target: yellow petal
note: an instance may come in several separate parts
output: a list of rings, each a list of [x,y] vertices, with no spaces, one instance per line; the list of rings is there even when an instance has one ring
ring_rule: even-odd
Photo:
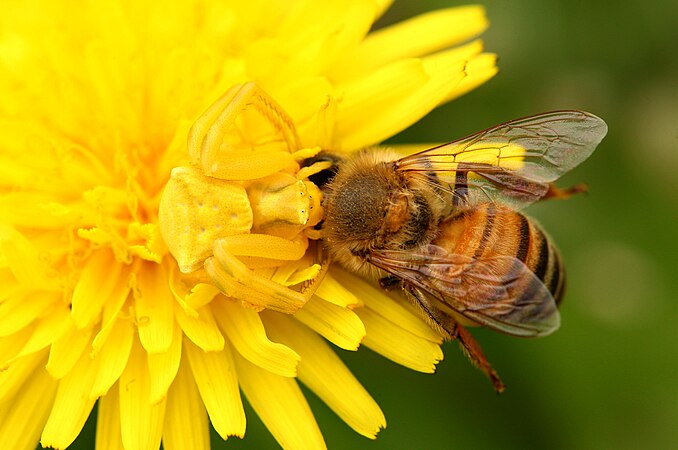
[[[195,279],[190,279],[181,275],[177,266],[171,265],[169,269],[169,286],[177,303],[184,311],[188,316],[197,317],[197,309],[211,302],[214,297],[220,292],[214,285],[205,283],[196,283]]]
[[[32,242],[28,240],[25,236],[7,225],[3,225],[0,229],[0,254],[8,264],[17,281],[23,286],[32,289],[40,289],[60,292],[59,282],[53,275],[48,263],[45,258],[41,258],[41,253]]]
[[[0,336],[0,360],[2,363],[0,366],[0,372],[6,368],[6,360],[7,360],[15,356],[30,339],[33,332],[33,327],[25,327],[8,336]]]
[[[279,314],[268,314],[264,316],[267,331],[275,339],[297,350],[301,356],[301,360],[298,370],[298,378],[315,393],[340,417],[357,432],[374,440],[379,430],[386,426],[386,420],[378,405],[367,392],[324,340],[307,328],[299,325],[287,317]]]
[[[10,191],[19,188],[24,189],[28,187],[44,195],[48,193],[53,200],[66,193],[78,192],[95,183],[110,183],[110,172],[97,161],[83,155],[83,149],[75,143],[69,140],[52,128],[36,125],[36,121],[8,120],[6,114],[0,122],[0,146],[3,150],[0,160],[0,185]],[[40,221],[29,224],[33,227],[41,227]],[[26,151],[26,145],[30,141],[30,151]],[[21,51],[26,52],[28,47],[24,46]],[[9,102],[12,96],[4,96]]]
[[[375,0],[374,2],[377,7],[375,20],[382,16],[385,11],[392,5],[393,1],[394,0]]]
[[[348,47],[352,47],[359,42],[368,31],[375,18],[377,7],[373,2],[357,1],[324,2],[322,8],[296,8],[293,14],[288,14],[282,22],[280,31],[277,39],[262,39],[249,46],[246,54],[248,73],[254,79],[260,80],[278,99],[277,87],[292,83],[296,79],[308,74],[322,73],[327,65]]]
[[[326,92],[322,92],[323,87],[310,88],[310,95],[319,95],[322,101],[315,110],[313,115],[308,119],[298,123],[298,131],[303,144],[309,145],[314,144],[324,148],[332,148],[334,131],[334,126],[338,101],[334,94],[334,88],[330,85],[328,81],[323,79],[324,82],[329,85]]]
[[[211,302],[219,292],[217,288],[213,284],[199,283],[191,288],[190,292],[186,294],[185,301],[190,308],[197,309]]]
[[[36,443],[47,420],[56,391],[57,384],[43,368],[39,368],[26,378],[23,387],[16,391],[13,401],[3,402],[0,407],[0,440],[3,449],[22,450],[32,450],[36,448]]]
[[[0,403],[8,402],[12,395],[19,391],[21,386],[31,375],[35,371],[37,366],[43,365],[48,352],[44,350],[16,360],[9,366],[0,368]],[[0,345],[4,345],[6,342],[0,342]]]
[[[165,242],[161,237],[160,227],[154,223],[145,223],[133,222],[128,225],[128,239],[134,242],[140,242],[142,243],[128,245],[127,250],[130,256],[137,256],[142,259],[153,262],[160,263],[163,257],[168,251]]]
[[[294,14],[290,14],[282,21],[278,36],[283,36],[289,47],[297,47],[297,53],[306,51],[321,57],[333,54],[347,45],[354,45],[363,39],[375,19],[379,9],[376,2],[367,2],[360,0],[325,1],[322,8],[297,8]],[[324,52],[320,52],[312,46],[317,45],[313,41],[321,41]],[[275,74],[275,70],[268,72]]]
[[[142,450],[159,448],[164,420],[165,408],[165,400],[154,404],[150,403],[150,375],[147,367],[146,354],[139,342],[135,339],[127,366],[120,377],[119,386],[120,423],[121,439],[126,450]]]
[[[258,313],[250,309],[245,308],[234,302],[222,299],[213,302],[212,307],[220,327],[224,331],[235,348],[242,356],[251,362],[277,375],[293,378],[296,374],[296,368],[299,361],[299,355],[284,345],[272,342],[268,338]]]
[[[15,277],[11,271],[7,268],[9,263],[0,252],[0,298],[4,299],[3,301],[21,291],[22,289],[16,281]]]
[[[103,312],[101,324],[101,328],[95,337],[92,343],[92,350],[94,354],[102,349],[107,340],[121,313],[121,310],[127,299],[131,288],[130,280],[135,278],[129,274],[129,269],[122,269],[127,276],[120,276],[113,292],[103,307]],[[130,319],[126,315],[125,320]]]
[[[425,55],[466,40],[484,31],[489,26],[482,6],[462,6],[430,12],[370,33],[365,40],[348,53],[333,66],[330,72],[334,81],[355,78],[393,61],[400,59]]]
[[[341,307],[347,307],[356,305],[360,303],[360,301],[354,294],[353,289],[349,290],[346,286],[352,286],[349,284],[342,284],[334,277],[332,273],[328,273],[322,281],[315,293],[315,295],[329,302]]]
[[[224,345],[224,339],[217,326],[211,310],[208,306],[204,306],[196,310],[197,316],[194,317],[189,315],[177,304],[175,306],[175,315],[176,319],[184,333],[191,341],[205,351],[219,351],[223,349]]]
[[[240,394],[230,346],[226,345],[221,352],[204,352],[188,340],[184,340],[183,345],[184,351],[188,357],[191,369],[202,399],[214,428],[224,440],[231,436],[244,437],[246,421]]]
[[[208,449],[210,445],[209,426],[208,418],[195,381],[192,374],[187,358],[183,357],[175,379],[167,394],[167,401],[162,441],[164,450],[199,450]]]
[[[116,383],[108,392],[105,396],[101,397],[98,402],[98,408],[96,434],[95,448],[98,450],[125,450],[122,441],[120,423],[120,411],[119,388]]]
[[[145,350],[149,353],[161,353],[167,351],[172,342],[173,325],[174,321],[173,314],[173,296],[168,286],[168,280],[163,266],[157,264],[144,262],[137,281],[137,289],[133,290],[135,301],[135,309],[137,326],[140,340]]]
[[[401,328],[368,308],[358,308],[356,312],[365,325],[367,332],[364,342],[366,346],[397,363],[417,371],[428,373],[433,373],[437,363],[443,359],[443,354],[439,345],[419,337]]]
[[[359,317],[350,309],[340,307],[325,301],[317,297],[313,297],[294,316],[298,320],[339,347],[348,350],[356,350],[365,336],[365,328]]]
[[[77,330],[72,324],[69,318],[69,329],[57,340],[51,346],[49,357],[46,367],[47,371],[56,379],[62,378],[71,371],[83,354],[89,356],[88,346],[91,342],[92,327],[81,330]]]
[[[13,357],[5,362],[9,365],[13,360],[35,352],[48,346],[57,340],[67,332],[70,326],[69,317],[70,312],[67,305],[60,303],[56,303],[50,308],[45,311],[45,315],[36,321],[35,326],[32,330],[32,334],[18,353]]]
[[[43,229],[55,229],[86,224],[86,219],[92,219],[91,215],[87,213],[82,204],[76,203],[65,204],[55,201],[55,195],[42,192],[11,192],[0,196],[0,221],[20,227],[27,227]],[[0,176],[4,175],[4,170],[0,169]],[[8,160],[5,167],[12,164]],[[26,209],[25,205],[35,205]],[[0,161],[5,158],[0,157]]]
[[[87,352],[81,352],[80,357],[73,368],[60,380],[51,412],[42,433],[41,444],[45,447],[66,448],[73,442],[80,432],[95,402],[90,396],[97,370],[97,366],[93,364]]]
[[[99,250],[89,258],[74,289],[71,304],[71,314],[76,328],[81,329],[91,325],[99,318],[104,304],[110,301],[110,296],[115,292],[122,265],[116,263],[113,254],[106,250]]]
[[[111,386],[117,381],[127,365],[134,338],[134,329],[129,319],[118,318],[114,323],[110,332],[110,340],[107,345],[103,346],[100,351],[96,352],[92,364],[96,364],[98,368],[90,397],[96,399],[106,394]]]
[[[498,70],[496,66],[497,55],[489,53],[483,53],[470,60],[466,67],[466,71],[467,75],[443,101],[446,102],[458,97],[472,90],[497,74]]]
[[[152,404],[156,404],[165,398],[166,394],[176,375],[181,360],[182,334],[178,324],[175,325],[172,344],[167,352],[161,353],[147,354],[147,360],[150,377],[150,395],[149,399]]]
[[[438,344],[442,342],[442,337],[431,328],[418,314],[410,305],[389,296],[381,289],[363,279],[338,268],[334,268],[332,273],[340,283],[346,286],[350,286],[353,293],[368,307],[373,311],[381,315],[398,326],[412,333],[417,336]]]
[[[281,377],[263,369],[247,361],[236,353],[235,358],[238,375],[243,392],[254,410],[282,448],[287,449],[325,449],[326,447],[321,433],[309,406],[294,378]]]
[[[335,128],[336,148],[344,150],[354,150],[375,144],[400,131],[418,120],[438,105],[465,76],[464,63],[458,63],[455,68],[426,66],[421,59],[406,59],[387,65],[364,77],[337,87],[337,91],[342,100],[338,108]]]
[[[285,108],[288,114],[293,118],[299,132],[299,125],[313,118],[317,111],[327,103],[328,97],[332,91],[332,84],[323,76],[316,76],[314,77],[305,77],[293,80],[292,83],[282,86],[275,93],[275,97]],[[300,135],[302,145],[305,143],[317,142],[318,141],[305,139]],[[304,92],[303,96],[298,95],[299,92]]]
[[[422,58],[425,64],[436,66],[439,66],[444,64],[449,65],[465,61],[467,62],[467,69],[468,67],[468,62],[482,53],[484,47],[482,39],[475,39],[467,44],[434,53]]]
[[[59,301],[58,296],[52,293],[41,291],[38,291],[27,294],[20,292],[4,300],[0,304],[0,336],[8,336],[22,329],[41,316],[44,311],[52,308],[53,304]]]

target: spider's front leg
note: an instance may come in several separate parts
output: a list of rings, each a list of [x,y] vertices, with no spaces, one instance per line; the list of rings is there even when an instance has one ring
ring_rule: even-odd
[[[303,237],[291,240],[264,234],[247,234],[226,237],[216,240],[213,248],[214,256],[206,259],[205,269],[214,285],[227,296],[238,299],[244,304],[258,310],[266,308],[286,313],[293,313],[303,306],[310,297],[313,290],[297,291],[261,274],[245,265],[238,257],[251,257],[269,260],[273,263],[277,262],[302,260],[308,244]],[[316,263],[300,270],[304,273],[300,278],[315,281],[319,276],[321,267]]]

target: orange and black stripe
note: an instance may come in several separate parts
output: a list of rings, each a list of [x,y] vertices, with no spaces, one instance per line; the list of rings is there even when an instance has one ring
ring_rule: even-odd
[[[515,259],[511,265],[507,262],[494,268],[498,272],[503,272],[507,280],[519,274],[524,264],[534,274],[540,283],[532,278],[524,278],[510,287],[519,290],[512,296],[516,302],[531,302],[544,284],[557,303],[561,301],[564,288],[564,271],[558,252],[538,225],[523,214],[496,203],[487,202],[453,216],[449,222],[451,228],[463,220],[464,231],[456,245],[456,252],[468,255],[479,261],[488,261],[495,256],[507,256]],[[445,240],[444,233],[441,237]]]

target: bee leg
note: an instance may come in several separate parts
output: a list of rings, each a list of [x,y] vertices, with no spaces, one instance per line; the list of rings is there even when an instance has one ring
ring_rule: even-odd
[[[447,340],[453,340],[456,323],[450,315],[435,307],[427,296],[419,289],[407,283],[402,282],[401,285],[409,301],[418,309],[422,316],[432,328]]]
[[[505,386],[499,377],[497,373],[492,367],[485,356],[479,344],[471,334],[471,333],[462,326],[457,323],[456,326],[456,334],[455,336],[463,352],[475,366],[486,374],[492,383],[496,392],[499,393],[504,392]]]
[[[480,345],[471,334],[471,333],[462,326],[449,314],[434,305],[430,298],[425,293],[413,286],[403,283],[403,288],[408,298],[423,314],[428,323],[444,337],[451,341],[456,339],[458,342],[462,351],[467,357],[473,365],[485,373],[492,383],[496,392],[499,393],[504,392],[505,386],[499,377],[497,373],[492,367],[485,356]]]
[[[550,183],[549,187],[547,192],[542,199],[544,200],[553,199],[566,199],[574,195],[588,192],[588,186],[585,184],[577,184],[568,188],[561,188],[557,187],[554,183]]]
[[[380,287],[386,291],[391,291],[397,288],[401,287],[401,279],[393,276],[386,276],[379,280]]]

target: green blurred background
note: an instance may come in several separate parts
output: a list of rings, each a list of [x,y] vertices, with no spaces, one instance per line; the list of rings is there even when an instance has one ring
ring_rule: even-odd
[[[487,50],[499,53],[500,74],[481,88],[439,109],[390,142],[444,142],[513,118],[555,109],[577,108],[591,111],[608,121],[609,134],[591,158],[564,179],[562,185],[587,182],[590,192],[577,198],[534,206],[529,210],[547,229],[560,248],[568,269],[569,285],[562,311],[563,326],[555,335],[535,340],[514,339],[482,329],[474,332],[508,387],[500,397],[494,393],[488,381],[466,361],[455,345],[445,344],[445,358],[433,376],[409,371],[363,348],[358,352],[337,351],[380,404],[389,424],[374,443],[354,433],[309,391],[305,390],[330,449],[640,449],[678,449],[678,313],[676,263],[678,252],[678,60],[675,49],[678,42],[678,1],[655,0],[636,2],[542,0],[484,1],[492,27],[483,35]],[[248,428],[245,440],[213,438],[213,449],[277,449],[276,443],[248,406]],[[463,2],[400,0],[378,24],[382,26],[423,12]],[[90,448],[94,426],[92,418],[73,448]]]

